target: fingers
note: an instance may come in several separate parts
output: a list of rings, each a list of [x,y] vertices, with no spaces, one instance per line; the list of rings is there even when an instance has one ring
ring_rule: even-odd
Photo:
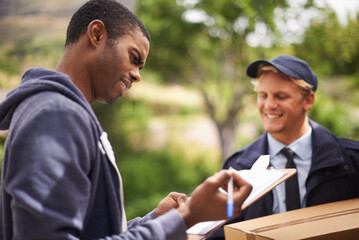
[[[217,172],[213,175],[211,177],[207,178],[206,182],[208,182],[212,184],[213,185],[213,189],[218,189],[216,188],[220,187],[224,188],[228,182],[231,176],[229,171],[227,170],[222,170],[218,172]]]
[[[187,228],[198,222],[205,221],[224,219],[226,218],[226,209],[228,197],[219,191],[219,186],[227,190],[227,185],[230,178],[233,177],[234,186],[233,199],[235,204],[234,216],[238,216],[241,212],[241,206],[252,190],[252,186],[235,173],[228,170],[222,170],[209,177],[193,191],[190,200],[187,198],[187,204],[181,206],[177,209],[186,222]]]
[[[221,187],[226,190],[227,189],[227,185],[230,178],[231,177],[233,177],[234,182],[235,190],[238,190],[239,193],[243,194],[247,197],[250,193],[252,189],[252,186],[238,175],[238,174],[232,171],[228,170],[221,170],[213,175],[206,180],[213,183],[213,188]]]
[[[187,199],[187,195],[182,193],[177,193],[175,198],[174,198],[176,201],[178,205],[179,206],[180,206],[186,203]]]
[[[252,186],[242,178],[236,173],[232,171],[230,171],[230,175],[233,177],[235,185],[236,184],[240,189],[243,185],[245,187]]]
[[[161,200],[157,207],[155,212],[156,214],[156,216],[160,216],[168,211],[173,208],[177,208],[186,203],[187,199],[187,198],[186,194],[174,192],[169,193],[164,199]]]
[[[243,203],[247,198],[251,192],[252,190],[252,185],[247,182],[243,179],[237,174],[233,172],[231,172],[231,176],[233,176],[234,183],[239,187],[235,190],[233,195],[234,199],[234,200],[238,206],[242,206]]]

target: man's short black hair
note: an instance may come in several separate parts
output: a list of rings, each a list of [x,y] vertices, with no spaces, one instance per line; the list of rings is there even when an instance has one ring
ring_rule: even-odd
[[[78,9],[74,14],[71,19],[67,29],[67,33],[65,45],[66,46],[70,45],[75,42],[79,39],[81,35],[85,33],[90,22],[94,20],[101,20],[104,24],[108,33],[108,39],[115,40],[127,34],[132,31],[136,30],[138,27],[150,42],[150,36],[146,28],[136,15],[120,3],[115,0],[90,0]]]

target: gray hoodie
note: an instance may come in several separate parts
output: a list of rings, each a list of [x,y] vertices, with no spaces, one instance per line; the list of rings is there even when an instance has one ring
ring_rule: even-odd
[[[156,219],[154,210],[143,218],[137,218],[126,223],[126,217],[124,211],[121,178],[114,159],[112,149],[89,103],[67,75],[42,68],[32,68],[25,73],[19,87],[9,92],[5,101],[0,104],[0,129],[9,130],[6,141],[1,183],[0,214],[0,239],[100,239],[186,239],[186,228],[183,220],[175,209]]]

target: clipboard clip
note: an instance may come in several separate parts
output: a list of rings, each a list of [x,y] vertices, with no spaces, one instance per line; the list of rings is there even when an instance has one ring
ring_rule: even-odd
[[[253,171],[257,171],[270,170],[270,155],[261,155],[252,166],[250,170]]]

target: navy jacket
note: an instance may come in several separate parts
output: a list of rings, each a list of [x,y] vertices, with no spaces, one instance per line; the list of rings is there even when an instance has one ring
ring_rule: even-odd
[[[310,120],[310,124],[312,128],[312,162],[306,183],[307,193],[306,202],[306,206],[311,206],[348,199],[359,197],[359,142],[347,139],[339,139],[327,129],[315,122]],[[236,152],[225,161],[223,168],[227,169],[232,167],[238,170],[246,169],[250,169],[259,156],[264,154],[268,154],[268,149],[267,132],[261,136],[252,144]],[[273,214],[272,210],[273,202],[273,193],[271,191],[243,211],[240,217],[231,222],[242,221]],[[224,239],[223,232],[223,227],[207,238],[209,239]]]

